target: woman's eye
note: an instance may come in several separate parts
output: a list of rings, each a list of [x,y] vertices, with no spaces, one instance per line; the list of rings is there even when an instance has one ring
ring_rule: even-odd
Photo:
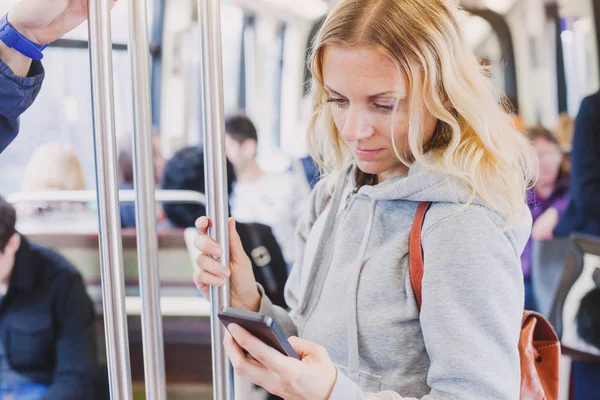
[[[346,106],[348,104],[346,100],[339,98],[330,98],[326,101],[329,103],[331,103],[338,107],[342,108]]]
[[[377,110],[385,114],[391,113],[394,109],[394,105],[390,105],[378,104],[377,103],[373,105]]]

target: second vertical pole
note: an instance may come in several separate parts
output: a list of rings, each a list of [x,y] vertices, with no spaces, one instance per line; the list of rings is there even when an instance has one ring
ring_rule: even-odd
[[[89,0],[88,7],[92,97],[96,170],[96,185],[99,213],[100,252],[105,334],[111,399],[132,400],[132,393],[128,334],[125,298],[124,275],[117,177],[116,136],[115,127],[112,64],[112,42],[111,35],[110,2],[103,0]]]
[[[160,302],[160,287],[155,200],[155,178],[151,126],[150,83],[150,60],[146,0],[129,0],[129,50],[131,62],[134,114],[134,136],[133,145],[134,173],[138,260],[138,266],[142,307],[142,333],[146,400],[166,400],[166,383],[163,336]]]
[[[210,234],[225,250],[220,260],[225,267],[229,265],[228,210],[228,199],[225,148],[224,108],[222,82],[221,24],[220,17],[220,0],[198,0],[198,19],[202,33],[202,63],[203,121],[206,193],[207,197],[207,213],[212,222]],[[230,287],[228,279],[222,290],[212,286],[210,291],[211,315],[212,359],[214,400],[234,400],[234,373],[223,349],[223,340],[225,329],[218,319],[217,313],[225,306],[230,306]]]

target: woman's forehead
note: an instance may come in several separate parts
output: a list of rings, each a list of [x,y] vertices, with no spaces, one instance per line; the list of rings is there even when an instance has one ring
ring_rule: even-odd
[[[336,45],[329,45],[324,48],[323,59],[323,72],[324,82],[327,87],[337,92],[346,91],[359,92],[366,96],[376,95],[383,92],[394,90],[396,96],[406,96],[406,81],[405,73],[399,73],[395,63],[388,56],[377,50],[367,46],[355,47]]]

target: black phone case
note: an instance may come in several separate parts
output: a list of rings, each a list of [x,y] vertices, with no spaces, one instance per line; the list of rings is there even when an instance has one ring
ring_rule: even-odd
[[[226,328],[229,324],[234,323],[242,327],[266,344],[287,356],[300,360],[300,358],[293,349],[283,331],[273,318],[258,313],[232,308],[225,308],[217,315]]]

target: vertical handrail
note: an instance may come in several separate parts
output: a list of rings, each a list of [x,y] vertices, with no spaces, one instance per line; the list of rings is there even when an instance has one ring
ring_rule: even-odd
[[[212,222],[210,236],[214,239],[225,249],[229,249],[228,226],[228,199],[225,151],[224,105],[223,100],[220,7],[220,0],[198,0],[198,19],[202,32],[202,69],[203,81],[202,88],[204,109],[203,120],[205,176],[207,200],[207,213]],[[234,379],[233,370],[227,358],[222,344],[225,330],[217,315],[223,306],[230,306],[230,290],[229,279],[221,290],[215,287],[210,287],[213,385],[213,400],[234,400]],[[229,266],[229,251],[224,251],[220,261],[223,265]]]
[[[155,198],[155,180],[151,124],[150,85],[150,63],[147,12],[146,0],[129,0],[129,44],[128,48],[130,56],[133,96],[134,126],[133,147],[134,177],[137,238],[138,269],[142,307],[141,317],[146,400],[166,400],[166,383],[162,321],[160,303],[160,283],[157,251],[158,247]]]
[[[101,271],[105,332],[107,343],[107,356],[111,399],[132,400],[132,393],[127,322],[125,299],[124,275],[117,178],[116,143],[112,65],[112,48],[110,10],[111,2],[103,0],[89,0],[88,5],[90,54],[96,174],[96,185],[99,213]]]

